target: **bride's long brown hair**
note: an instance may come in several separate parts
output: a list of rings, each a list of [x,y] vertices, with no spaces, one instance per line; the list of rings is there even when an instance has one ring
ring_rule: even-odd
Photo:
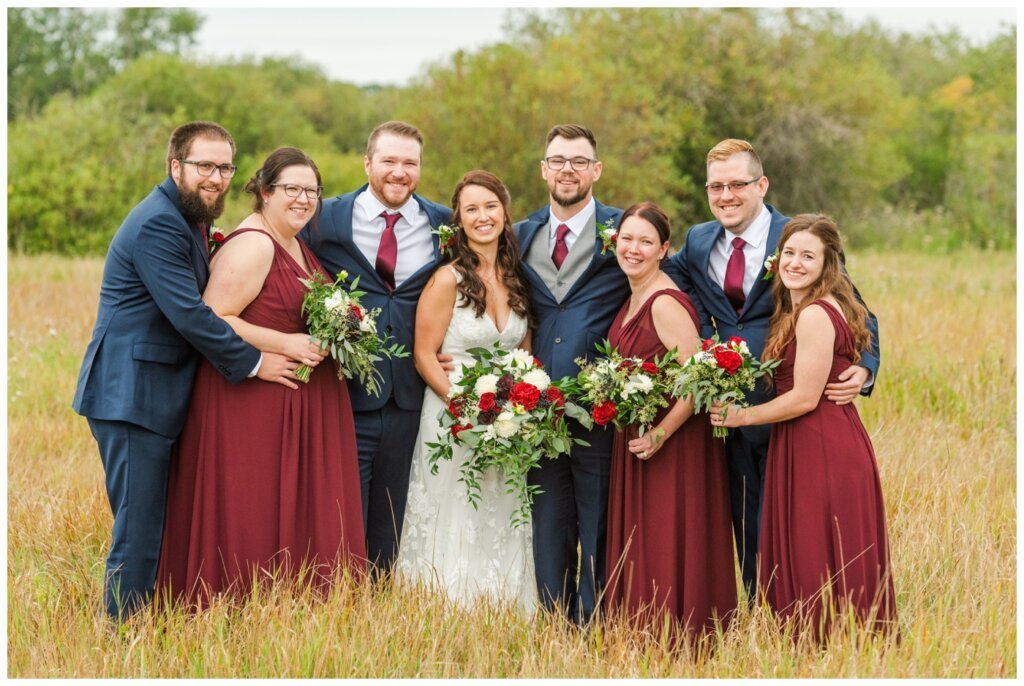
[[[807,231],[821,240],[824,246],[822,275],[794,310],[789,289],[784,285],[780,274],[776,273],[772,286],[775,309],[770,321],[768,339],[764,348],[763,359],[780,359],[783,350],[794,335],[796,322],[803,309],[824,296],[831,295],[838,303],[854,336],[855,348],[852,362],[857,363],[860,358],[860,351],[868,348],[870,344],[870,333],[867,326],[868,313],[866,307],[856,299],[851,281],[842,268],[842,242],[836,223],[829,216],[816,214],[801,214],[792,218],[784,228],[778,244],[780,254],[791,237],[798,232]]]
[[[471,306],[477,317],[483,317],[486,310],[486,287],[477,273],[480,263],[479,255],[470,247],[466,234],[461,225],[460,195],[464,188],[471,185],[479,186],[493,192],[501,202],[504,218],[503,230],[499,238],[496,265],[497,276],[509,291],[508,302],[511,309],[526,320],[532,328],[533,322],[529,306],[528,289],[522,273],[518,242],[515,236],[509,213],[510,194],[503,182],[492,173],[482,170],[475,170],[466,173],[455,186],[451,203],[453,220],[456,224],[456,241],[451,251],[452,264],[462,277],[457,289],[463,304]]]

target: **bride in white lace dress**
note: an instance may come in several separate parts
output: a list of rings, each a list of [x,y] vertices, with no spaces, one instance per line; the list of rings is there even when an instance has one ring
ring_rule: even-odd
[[[530,522],[513,529],[509,519],[519,503],[515,495],[507,493],[502,475],[492,468],[480,480],[481,495],[476,510],[468,501],[466,485],[458,480],[464,452],[456,445],[452,461],[438,460],[438,474],[431,474],[425,444],[436,440],[440,427],[437,415],[445,408],[452,381],[457,379],[462,363],[472,360],[465,350],[499,343],[505,350],[529,346],[527,290],[519,271],[519,253],[508,215],[509,194],[501,180],[486,171],[468,172],[456,186],[453,196],[453,215],[459,228],[452,263],[438,269],[424,290],[418,306],[414,350],[417,369],[427,383],[420,421],[420,432],[414,456],[396,573],[403,582],[421,582],[444,591],[451,600],[468,606],[481,597],[513,603],[529,611],[537,605]],[[456,370],[449,378],[437,359],[437,353],[452,355]]]

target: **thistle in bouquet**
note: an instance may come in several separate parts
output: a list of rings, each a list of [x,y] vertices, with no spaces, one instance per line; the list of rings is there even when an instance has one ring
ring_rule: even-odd
[[[569,435],[565,415],[576,416],[585,415],[585,411],[568,400],[564,388],[565,380],[552,382],[540,363],[529,353],[518,348],[507,352],[496,345],[492,348],[474,348],[467,351],[473,358],[473,365],[465,364],[455,372],[448,406],[438,416],[442,429],[437,442],[427,443],[432,474],[437,474],[439,459],[452,460],[455,445],[464,447],[466,460],[460,466],[460,480],[466,484],[469,501],[476,508],[481,495],[480,481],[486,469],[497,468],[504,478],[508,493],[517,495],[519,506],[512,514],[511,523],[514,528],[528,522],[534,495],[540,492],[537,486],[527,484],[527,473],[544,458],[570,453],[572,444],[587,444]]]
[[[640,438],[650,429],[659,411],[670,404],[669,396],[674,386],[674,380],[680,369],[674,348],[661,357],[649,360],[633,357],[623,357],[606,339],[595,346],[601,357],[591,362],[582,358],[575,359],[581,370],[576,379],[581,401],[593,408],[587,421],[602,426],[612,423],[620,430],[636,425]]]
[[[745,399],[746,392],[754,389],[757,379],[766,376],[770,378],[774,369],[781,364],[781,360],[759,361],[752,355],[746,342],[741,337],[733,336],[723,343],[716,334],[701,342],[701,348],[683,367],[676,380],[676,385],[673,392],[677,397],[693,396],[694,412],[709,412],[714,403],[730,403],[743,407],[747,406]],[[714,437],[725,438],[728,434],[728,428],[715,426],[713,430]]]
[[[349,291],[343,286],[349,275],[343,270],[332,284],[318,271],[311,279],[299,279],[308,289],[303,299],[302,314],[306,316],[310,336],[339,363],[338,378],[352,379],[356,377],[369,393],[379,397],[381,374],[373,364],[385,358],[403,358],[409,355],[402,345],[385,345],[387,337],[378,337],[376,321],[381,309],[366,310],[362,307],[360,298],[366,293],[357,290],[359,278],[353,279]],[[295,369],[295,376],[304,383],[308,383],[312,369],[304,364]]]

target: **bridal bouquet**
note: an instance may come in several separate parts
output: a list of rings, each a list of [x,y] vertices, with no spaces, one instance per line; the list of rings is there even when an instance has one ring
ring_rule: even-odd
[[[306,317],[311,337],[321,344],[339,364],[338,377],[350,379],[356,376],[370,394],[379,395],[381,374],[373,365],[385,356],[391,358],[407,357],[409,353],[400,345],[385,346],[386,335],[383,340],[377,333],[376,320],[380,312],[379,308],[367,311],[361,307],[360,299],[365,293],[357,290],[359,278],[354,279],[348,292],[342,285],[349,275],[343,270],[332,285],[319,271],[310,279],[299,279],[308,289],[303,299],[302,312]],[[300,381],[308,383],[313,368],[301,364],[294,372]]]
[[[678,396],[692,396],[694,401],[694,412],[708,412],[715,402],[730,403],[746,406],[745,391],[754,389],[756,380],[763,376],[771,376],[772,370],[780,364],[781,360],[759,361],[752,356],[746,343],[741,337],[732,336],[723,344],[715,333],[714,337],[702,341],[701,348],[683,367],[676,380],[674,394]],[[728,433],[728,428],[715,426],[713,432],[715,437],[724,438]]]
[[[537,486],[527,484],[527,473],[545,456],[551,457],[569,453],[573,443],[586,444],[569,436],[565,413],[571,416],[586,415],[582,409],[567,401],[562,382],[552,382],[537,359],[522,349],[506,351],[496,345],[493,349],[475,348],[466,351],[474,357],[474,365],[463,365],[453,383],[448,407],[438,415],[442,429],[437,442],[427,442],[432,473],[437,474],[439,459],[452,460],[454,445],[465,447],[466,459],[460,468],[470,502],[476,507],[480,497],[480,479],[485,470],[495,466],[505,478],[508,493],[517,494],[520,506],[512,515],[512,526],[517,527],[528,522],[533,496],[540,491]]]
[[[605,340],[595,346],[602,357],[591,362],[579,357],[575,362],[581,367],[577,379],[582,401],[593,407],[589,420],[602,426],[612,423],[621,430],[629,426],[637,426],[640,437],[650,429],[659,410],[669,406],[669,396],[674,386],[675,375],[680,371],[675,349],[652,361],[638,358],[625,358]]]

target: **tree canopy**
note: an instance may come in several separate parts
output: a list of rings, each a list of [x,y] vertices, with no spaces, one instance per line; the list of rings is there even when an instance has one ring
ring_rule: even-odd
[[[503,177],[513,195],[513,220],[548,202],[539,167],[546,133],[554,123],[582,123],[595,130],[605,171],[594,191],[604,203],[623,207],[644,199],[660,203],[673,219],[675,245],[681,244],[687,227],[710,217],[703,189],[706,151],[724,137],[748,138],[759,152],[771,183],[768,200],[788,214],[818,210],[835,216],[849,241],[950,249],[966,243],[999,248],[1015,246],[1016,29],[1010,28],[983,46],[973,47],[955,32],[917,36],[887,32],[876,24],[852,27],[837,12],[824,10],[686,9],[602,9],[517,12],[506,29],[510,39],[472,51],[458,51],[426,69],[406,88],[364,88],[331,80],[316,65],[274,59],[198,62],[187,54],[201,19],[188,9],[126,9],[117,14],[61,9],[8,9],[9,150],[8,245],[21,251],[102,252],[124,214],[163,178],[166,140],[175,125],[198,118],[218,120],[232,132],[238,144],[238,172],[224,226],[247,213],[241,187],[266,154],[282,144],[302,147],[318,162],[328,195],[347,192],[365,181],[361,159],[367,136],[376,124],[397,117],[419,126],[426,139],[421,193],[445,203],[455,182],[467,170],[483,167]],[[103,41],[111,27],[132,41]]]

